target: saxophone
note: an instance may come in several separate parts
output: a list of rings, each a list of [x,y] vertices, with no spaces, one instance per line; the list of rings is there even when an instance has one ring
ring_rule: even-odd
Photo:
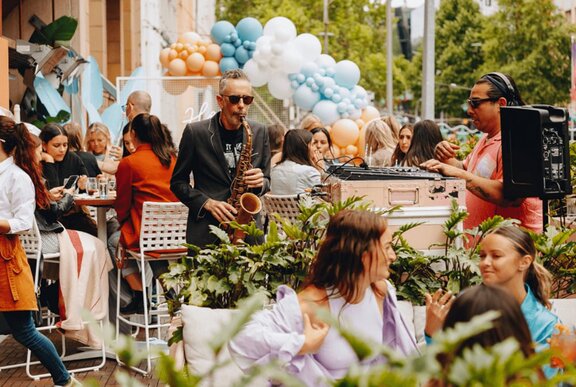
[[[246,142],[240,154],[236,168],[236,173],[231,186],[231,197],[226,201],[237,210],[237,215],[235,221],[240,224],[247,224],[252,221],[254,215],[258,214],[262,208],[262,204],[260,198],[256,195],[248,191],[248,187],[244,180],[244,173],[252,168],[251,160],[252,156],[252,131],[245,117],[241,117],[241,125],[246,136]],[[245,233],[240,230],[236,230],[228,226],[228,232],[231,238],[232,243],[236,244],[237,242],[245,237]]]

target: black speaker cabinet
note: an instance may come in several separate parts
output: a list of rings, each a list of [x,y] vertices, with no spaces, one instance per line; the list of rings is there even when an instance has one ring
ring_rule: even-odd
[[[560,198],[572,192],[570,173],[568,121],[568,113],[566,109],[545,105],[530,105],[526,106],[501,107],[502,154],[504,178],[504,196],[511,199],[525,197],[538,197],[545,199]]]

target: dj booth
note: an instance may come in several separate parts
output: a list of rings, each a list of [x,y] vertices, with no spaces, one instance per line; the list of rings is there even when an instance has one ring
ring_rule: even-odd
[[[394,231],[404,224],[416,222],[426,222],[405,233],[404,236],[412,247],[421,250],[429,250],[430,245],[437,243],[444,243],[443,224],[450,217],[452,201],[456,201],[460,208],[465,209],[465,196],[466,188],[464,180],[445,177],[437,173],[428,172],[415,167],[399,167],[367,168],[352,166],[334,165],[329,168],[326,180],[330,196],[332,201],[339,201],[354,196],[363,196],[367,201],[371,201],[374,207],[387,209],[396,206],[402,207],[388,216],[388,222]]]

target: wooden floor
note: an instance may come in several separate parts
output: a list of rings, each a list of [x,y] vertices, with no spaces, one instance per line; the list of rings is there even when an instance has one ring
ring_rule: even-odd
[[[20,387],[21,386],[53,386],[52,378],[45,378],[38,381],[34,381],[27,376],[25,366],[12,369],[4,370],[0,370],[0,386]],[[107,359],[106,363],[103,368],[96,372],[88,372],[75,374],[74,377],[80,381],[87,381],[91,380],[96,381],[96,384],[102,386],[119,386],[114,376],[115,371],[123,368],[119,367],[114,359]],[[10,336],[0,342],[0,367],[12,364],[17,364],[25,361],[27,352],[25,348],[18,343]],[[145,377],[140,374],[133,371],[126,371],[143,385],[148,386],[160,386],[159,380],[155,377],[149,378]],[[86,367],[99,364],[101,359],[86,360],[65,362],[67,369]],[[66,342],[68,354],[76,353],[82,344],[69,340]],[[55,332],[47,334],[55,344],[57,349],[60,351],[60,335]],[[40,365],[31,366],[31,372],[35,374],[39,374],[48,372]]]

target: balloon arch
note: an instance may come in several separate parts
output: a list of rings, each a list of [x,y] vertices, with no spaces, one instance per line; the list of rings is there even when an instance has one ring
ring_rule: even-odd
[[[378,110],[370,105],[367,91],[358,84],[360,77],[360,68],[350,60],[335,61],[331,56],[321,53],[322,47],[320,41],[310,33],[297,34],[294,22],[282,16],[270,19],[264,26],[255,18],[247,17],[239,21],[236,25],[224,20],[214,24],[211,30],[211,39],[202,37],[194,32],[186,32],[173,44],[160,52],[160,62],[166,70],[166,75],[183,76],[217,76],[229,69],[242,68],[255,87],[266,86],[273,97],[280,99],[292,99],[295,105],[316,115],[329,129],[338,154],[356,156],[363,153],[363,131],[367,122],[380,116]]]

